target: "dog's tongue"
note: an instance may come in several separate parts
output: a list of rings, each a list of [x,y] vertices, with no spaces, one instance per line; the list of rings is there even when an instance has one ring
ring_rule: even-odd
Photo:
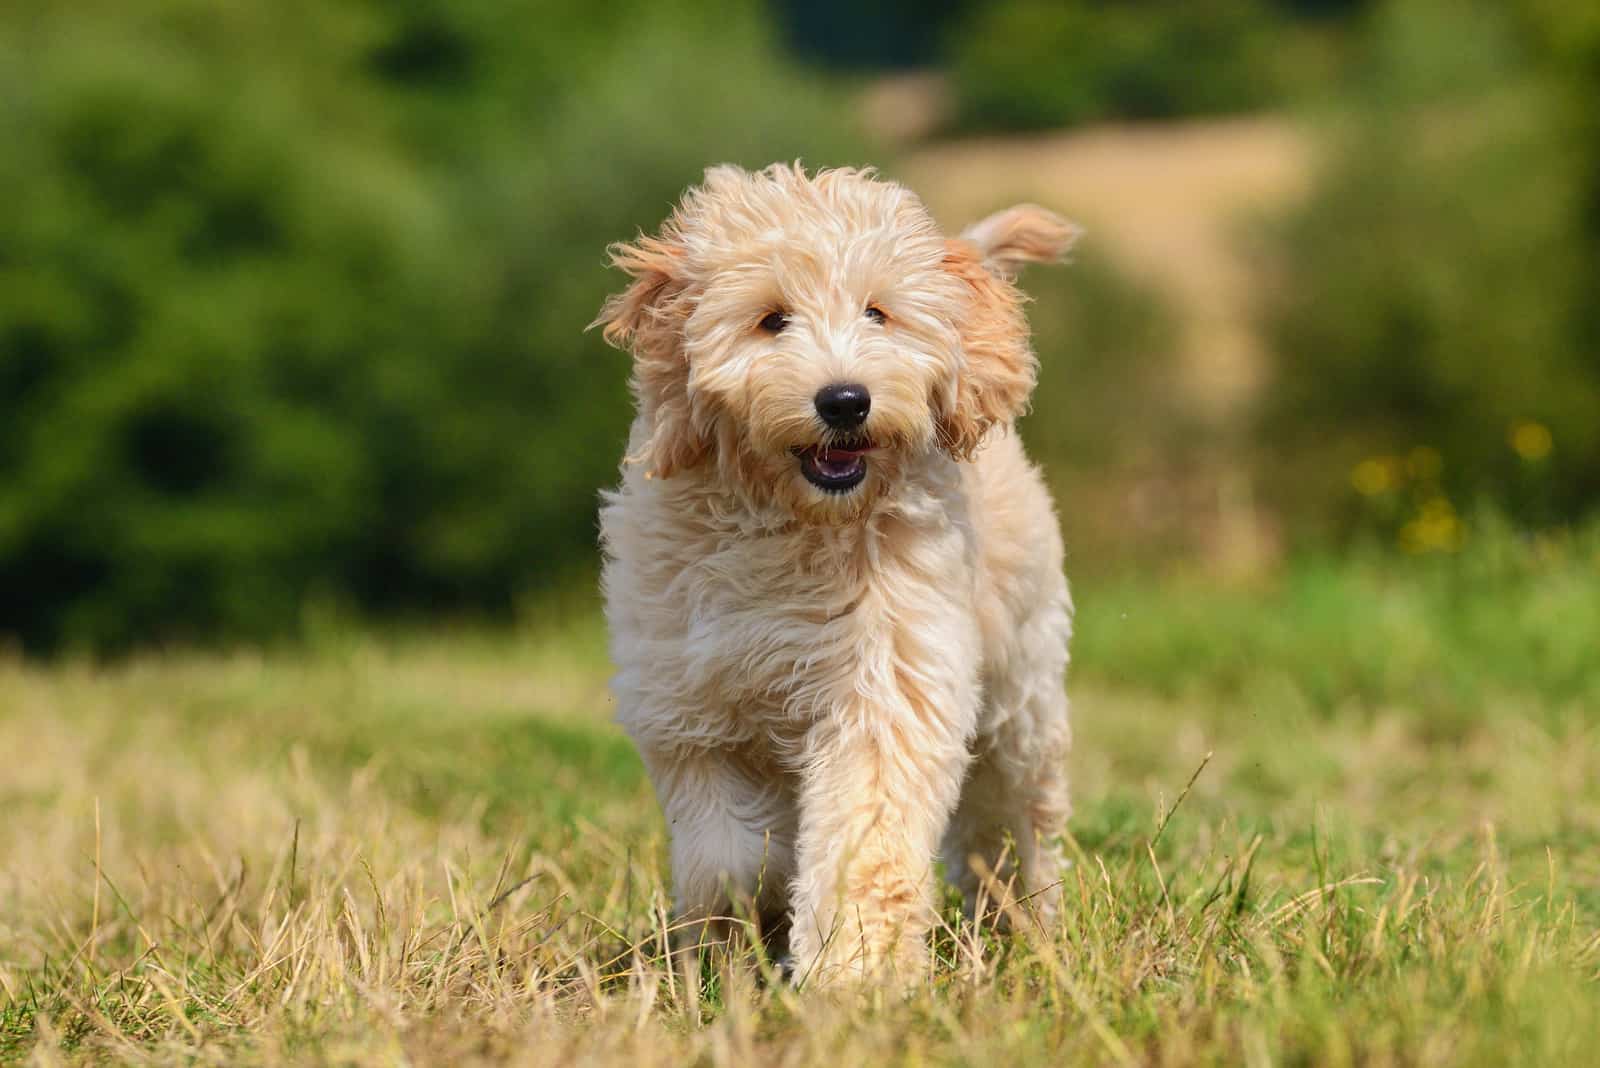
[[[866,450],[859,449],[826,448],[815,451],[815,460],[817,468],[825,475],[831,477],[844,477],[854,472]]]

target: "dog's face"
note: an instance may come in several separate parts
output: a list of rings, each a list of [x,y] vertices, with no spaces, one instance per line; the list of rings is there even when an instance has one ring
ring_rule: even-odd
[[[763,505],[776,504],[809,521],[847,520],[896,483],[909,461],[933,448],[967,457],[990,429],[1018,416],[1034,384],[1035,364],[1010,272],[1025,260],[1057,257],[1071,240],[1072,230],[1040,209],[1014,209],[973,228],[971,240],[946,240],[913,193],[860,171],[834,170],[809,177],[797,167],[775,166],[753,175],[732,167],[713,168],[686,197],[658,236],[613,248],[613,260],[636,280],[601,312],[608,339],[631,348],[635,358],[634,389],[650,435],[640,461],[655,478],[714,462],[720,477]],[[1028,243],[1053,227],[1054,238],[1035,249]]]

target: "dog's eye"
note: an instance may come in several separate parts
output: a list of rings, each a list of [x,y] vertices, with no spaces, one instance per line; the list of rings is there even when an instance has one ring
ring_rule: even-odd
[[[788,324],[789,318],[786,313],[779,311],[772,311],[762,318],[758,325],[761,330],[774,334],[780,333]]]
[[[886,322],[887,317],[885,312],[880,308],[875,305],[868,305],[865,310],[865,314],[868,319],[880,324]]]

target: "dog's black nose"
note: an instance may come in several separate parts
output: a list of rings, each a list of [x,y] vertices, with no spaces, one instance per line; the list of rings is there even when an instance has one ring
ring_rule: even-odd
[[[863,385],[847,383],[828,385],[817,392],[814,399],[815,406],[822,420],[831,428],[838,430],[850,430],[858,428],[865,422],[871,406],[870,394]]]

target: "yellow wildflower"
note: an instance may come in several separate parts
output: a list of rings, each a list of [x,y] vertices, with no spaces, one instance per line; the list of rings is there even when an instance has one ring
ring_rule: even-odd
[[[1387,457],[1370,457],[1359,462],[1351,471],[1350,480],[1353,487],[1360,494],[1370,497],[1379,495],[1395,488],[1396,481],[1393,461]]]
[[[1424,502],[1416,515],[1402,527],[1399,536],[1400,546],[1409,553],[1454,552],[1460,549],[1465,539],[1465,528],[1449,499],[1436,495]]]
[[[1553,437],[1549,429],[1541,423],[1530,421],[1519,421],[1511,426],[1508,436],[1508,441],[1511,447],[1525,462],[1536,462],[1542,460],[1549,455],[1553,447]]]

